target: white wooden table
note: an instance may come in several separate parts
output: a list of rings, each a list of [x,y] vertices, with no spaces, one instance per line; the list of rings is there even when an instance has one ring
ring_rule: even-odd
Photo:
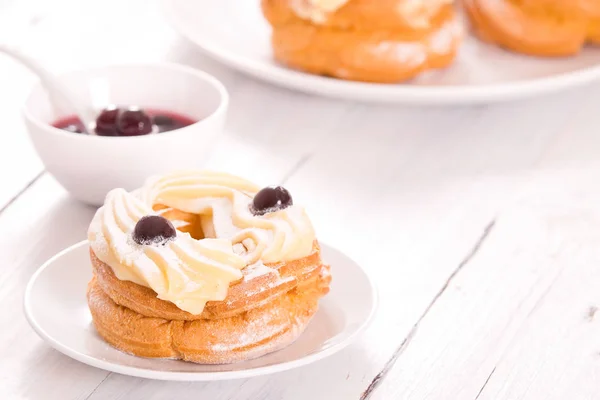
[[[251,177],[263,184],[283,182],[308,209],[321,240],[335,245],[363,264],[379,286],[381,304],[375,323],[357,343],[337,355],[308,367],[261,378],[210,383],[182,383],[145,380],[115,374],[83,365],[52,349],[29,328],[22,311],[22,297],[27,280],[43,261],[63,248],[83,238],[94,210],[71,200],[65,191],[44,171],[27,138],[18,110],[34,79],[26,70],[0,56],[0,115],[3,143],[0,147],[0,304],[3,312],[0,328],[0,398],[5,399],[269,399],[554,400],[600,399],[600,281],[600,151],[600,84],[535,100],[500,105],[447,108],[366,105],[307,96],[259,83],[209,60],[173,32],[160,17],[154,3],[114,0],[98,2],[0,0],[0,34],[17,41],[57,70],[114,61],[141,60],[170,60],[205,69],[223,80],[233,97],[227,128],[212,166]]]

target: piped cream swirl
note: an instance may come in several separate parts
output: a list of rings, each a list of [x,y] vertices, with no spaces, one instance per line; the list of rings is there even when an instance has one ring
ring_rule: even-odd
[[[273,263],[301,258],[311,254],[315,235],[310,221],[301,207],[294,205],[282,210],[255,217],[250,211],[249,206],[259,187],[248,181],[229,174],[205,171],[185,171],[166,175],[150,178],[142,188],[131,194],[119,188],[108,193],[104,206],[98,210],[89,228],[88,235],[91,247],[98,258],[111,267],[119,279],[128,280],[153,289],[161,299],[173,302],[178,307],[193,314],[201,313],[207,301],[224,300],[230,283],[242,278],[241,270],[247,266],[259,263]],[[155,214],[153,208],[156,204],[199,215],[205,239],[196,240],[187,233],[178,232],[177,237],[165,245],[139,245],[130,238],[137,221],[146,215]]]

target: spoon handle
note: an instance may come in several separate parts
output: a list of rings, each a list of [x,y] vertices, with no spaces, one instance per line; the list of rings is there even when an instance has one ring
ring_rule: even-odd
[[[1,43],[0,44],[0,53],[6,54],[30,69],[33,73],[37,75],[48,94],[52,105],[56,114],[72,113],[76,114],[83,124],[88,134],[95,134],[93,127],[95,123],[95,113],[92,111],[80,106],[81,102],[77,101],[76,97],[52,74],[44,68],[36,61],[17,50]]]

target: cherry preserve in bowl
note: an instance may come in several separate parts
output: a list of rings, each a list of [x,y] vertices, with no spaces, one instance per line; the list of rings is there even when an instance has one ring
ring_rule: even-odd
[[[168,63],[130,63],[94,67],[63,73],[57,77],[74,97],[86,102],[90,107],[116,105],[121,110],[132,111],[119,123],[119,130],[129,136],[105,136],[117,128],[115,115],[104,115],[101,121],[93,121],[104,134],[96,135],[95,126],[86,127],[89,134],[75,133],[62,129],[78,122],[75,118],[57,120],[72,114],[62,108],[55,107],[41,82],[35,85],[23,108],[23,115],[31,140],[47,171],[76,199],[95,206],[102,206],[107,193],[116,187],[131,191],[141,187],[148,177],[172,171],[206,168],[223,131],[229,100],[226,89],[217,79],[202,71],[190,67]],[[145,116],[138,108],[130,106],[144,106]],[[98,108],[96,118],[102,112]]]
[[[99,115],[96,121],[95,133],[100,136],[138,136],[153,133],[161,133],[183,128],[198,122],[197,120],[181,114],[169,111],[154,109],[142,109],[138,107],[118,107],[112,106],[103,110]],[[75,116],[68,116],[55,121],[51,126],[67,131],[80,134],[85,132],[82,122]]]

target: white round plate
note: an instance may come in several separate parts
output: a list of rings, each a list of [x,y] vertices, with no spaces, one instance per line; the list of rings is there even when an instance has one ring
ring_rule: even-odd
[[[558,59],[536,58],[508,52],[491,45],[483,43],[472,37],[467,38],[461,47],[459,56],[450,68],[425,74],[409,83],[401,84],[373,84],[346,81],[298,72],[273,62],[270,44],[270,28],[261,13],[259,0],[163,0],[163,12],[174,28],[211,56],[232,67],[255,77],[275,84],[310,93],[345,99],[378,102],[397,102],[417,104],[452,104],[502,101],[538,95],[584,84],[600,78],[600,47],[595,48],[589,47],[576,57]]]
[[[86,301],[86,286],[92,275],[87,242],[85,241],[64,250],[47,261],[32,277],[27,286],[24,302],[27,319],[35,331],[54,348],[77,360],[95,367],[122,374],[154,379],[188,381],[203,381],[241,378],[274,373],[305,365],[331,355],[347,346],[365,329],[372,318],[376,307],[376,293],[371,282],[359,265],[337,250],[322,244],[322,256],[332,267],[333,276],[330,293],[321,300],[319,310],[306,330],[298,340],[283,350],[250,361],[233,364],[215,365],[202,365],[173,360],[141,358],[123,353],[110,346],[96,333]]]

